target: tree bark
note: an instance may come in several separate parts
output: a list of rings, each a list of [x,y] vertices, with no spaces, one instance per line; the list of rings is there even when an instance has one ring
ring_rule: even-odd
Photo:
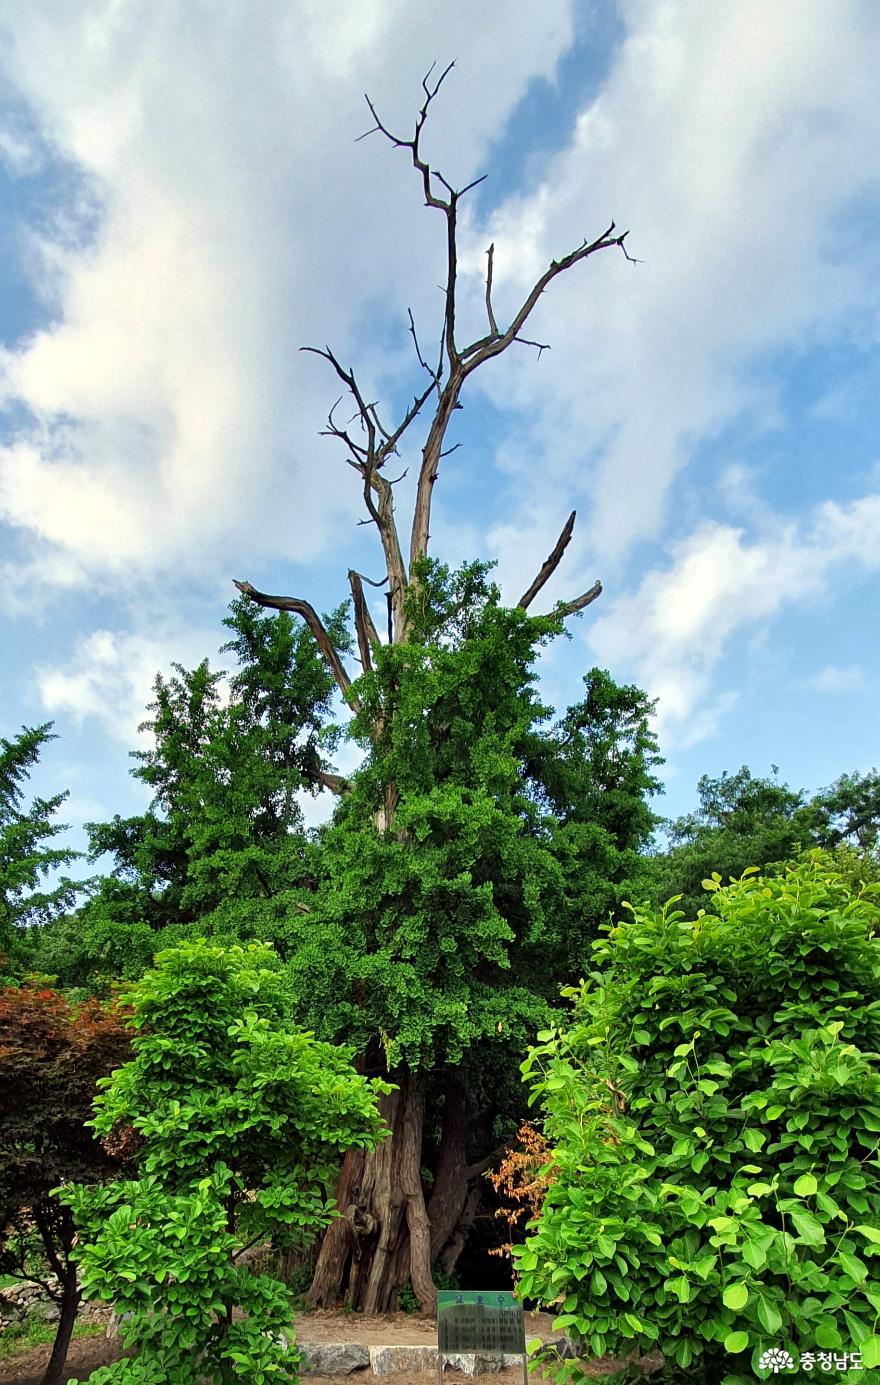
[[[69,1264],[63,1283],[59,1322],[49,1361],[43,1377],[42,1385],[62,1385],[66,1378],[65,1365],[81,1297],[75,1267]]]
[[[483,1184],[476,1180],[468,1193],[456,1230],[441,1256],[441,1268],[445,1274],[451,1275],[465,1246],[477,1214],[483,1193]]]
[[[398,1293],[405,1281],[410,1278],[423,1313],[432,1313],[435,1306],[435,1292],[431,1276],[430,1229],[421,1182],[421,1157],[424,1114],[424,1090],[421,1077],[404,1068],[391,1075],[399,1090],[381,1099],[380,1110],[391,1133],[374,1152],[350,1151],[343,1162],[334,1195],[340,1214],[325,1234],[308,1299],[311,1307],[331,1307],[344,1300],[353,1308],[372,1314],[395,1311]]]
[[[410,1074],[407,1081],[401,1135],[400,1166],[400,1186],[403,1193],[409,1246],[408,1254],[411,1283],[423,1315],[431,1315],[436,1309],[436,1293],[431,1274],[431,1228],[425,1204],[421,1175],[421,1161],[424,1118],[424,1084],[420,1075]]]
[[[457,1069],[449,1069],[446,1077],[441,1141],[438,1153],[433,1187],[427,1210],[431,1231],[431,1263],[435,1262],[456,1228],[466,1200],[468,1184],[466,1173],[467,1099],[465,1083]]]

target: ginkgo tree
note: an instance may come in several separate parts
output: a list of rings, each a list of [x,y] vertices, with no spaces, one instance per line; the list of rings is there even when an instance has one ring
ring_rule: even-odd
[[[388,1310],[408,1278],[423,1311],[433,1308],[432,1262],[457,1226],[471,1181],[487,1163],[468,1159],[475,1095],[490,1072],[515,1069],[517,1052],[545,1015],[560,977],[568,976],[612,897],[584,889],[582,882],[620,879],[624,857],[644,840],[643,805],[654,753],[643,695],[629,696],[632,735],[597,815],[590,817],[574,765],[556,773],[556,796],[577,798],[573,812],[554,812],[554,791],[542,780],[551,747],[576,743],[584,723],[539,734],[549,712],[534,697],[534,663],[541,646],[562,633],[565,619],[588,608],[602,593],[599,581],[538,617],[531,607],[559,566],[572,537],[576,515],[570,514],[545,562],[512,608],[504,608],[483,564],[452,573],[429,556],[432,498],[463,391],[469,379],[516,344],[545,348],[524,335],[540,299],[556,281],[609,249],[628,255],[625,236],[612,225],[550,262],[509,319],[501,320],[493,294],[494,245],[487,250],[484,331],[472,341],[462,340],[459,223],[462,200],[476,183],[459,189],[424,156],[422,137],[430,110],[450,68],[423,81],[424,101],[408,138],[391,132],[368,97],[373,130],[410,160],[426,204],[443,226],[446,265],[439,353],[429,361],[410,313],[409,326],[421,381],[410,403],[393,422],[330,347],[313,349],[334,374],[347,400],[331,409],[326,428],[360,481],[367,522],[375,527],[384,558],[385,612],[374,618],[359,571],[348,571],[359,674],[353,677],[347,652],[307,598],[269,594],[245,579],[235,582],[242,595],[260,606],[301,617],[352,715],[351,732],[365,753],[363,768],[348,778],[327,771],[323,782],[341,798],[325,838],[319,887],[291,948],[291,968],[309,1024],[359,1043],[366,1071],[389,1072],[397,1090],[383,1098],[383,1115],[392,1133],[375,1154],[353,1151],[346,1157],[335,1196],[346,1216],[325,1237],[311,1294],[314,1305],[344,1297],[368,1311]],[[421,452],[407,542],[400,529],[390,467],[403,447]],[[426,1102],[434,1102],[440,1128],[431,1186],[422,1173]],[[628,802],[619,833],[611,824],[615,787]]]

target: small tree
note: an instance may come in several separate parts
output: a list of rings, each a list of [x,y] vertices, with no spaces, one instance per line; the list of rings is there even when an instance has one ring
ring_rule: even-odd
[[[670,905],[658,912],[641,910],[593,947],[595,971],[574,991],[574,1024],[565,1031],[544,1031],[523,1067],[535,1101],[541,1099],[556,1172],[529,1240],[517,1249],[520,1294],[562,1306],[556,1323],[597,1354],[657,1345],[667,1358],[667,1377],[730,1385],[755,1378],[734,1368],[743,1353],[754,1371],[764,1350],[862,1351],[865,1366],[880,1365],[879,1296],[869,1257],[880,1254],[880,1016],[876,999],[880,977],[880,886],[850,887],[819,852],[770,879],[749,875],[723,889],[709,879],[714,911],[690,922]]]
[[[70,1187],[61,1195],[85,1233],[78,1251],[83,1282],[92,1296],[108,1300],[129,1317],[121,1329],[124,1343],[137,1346],[137,1356],[92,1373],[91,1382],[188,1385],[199,1375],[212,1382],[295,1380],[297,1358],[292,1346],[290,1293],[269,1275],[254,1275],[238,1262],[246,1247],[271,1239],[279,1248],[301,1248],[329,1223],[333,1214],[328,1195],[341,1153],[352,1146],[374,1149],[383,1135],[376,1098],[391,1091],[387,1084],[362,1078],[352,1070],[349,1051],[321,1043],[285,1024],[289,1001],[277,956],[265,945],[225,948],[200,940],[163,952],[126,998],[133,1005],[134,1058],[111,1079],[96,1103],[95,1129],[106,1138],[122,1123],[131,1125],[142,1141],[137,1157],[141,1177],[101,1188]]]
[[[45,889],[47,876],[76,859],[81,854],[69,848],[47,845],[51,840],[68,829],[52,819],[68,793],[60,793],[48,799],[36,797],[28,807],[23,804],[22,785],[39,759],[43,746],[52,739],[50,722],[35,728],[23,727],[20,733],[11,739],[0,737],[0,952],[15,965],[25,929],[36,924],[47,924],[72,905],[82,886],[61,875]]]
[[[80,1298],[76,1268],[71,1257],[76,1229],[69,1208],[50,1195],[58,1183],[72,1178],[93,1183],[111,1176],[119,1165],[87,1127],[98,1082],[129,1055],[129,1036],[119,1009],[94,1002],[74,1004],[50,989],[27,986],[0,989],[0,1272],[41,1284],[61,1310],[57,1333],[43,1385],[59,1385]]]

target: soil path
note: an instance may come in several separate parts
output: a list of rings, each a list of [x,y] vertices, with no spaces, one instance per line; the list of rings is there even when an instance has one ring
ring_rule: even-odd
[[[436,1343],[437,1321],[400,1313],[366,1318],[357,1314],[332,1311],[318,1311],[295,1316],[296,1338],[304,1343],[333,1342],[355,1342],[368,1346],[432,1345]],[[76,1340],[71,1345],[66,1368],[67,1378],[83,1381],[100,1366],[109,1364],[125,1355],[117,1340],[108,1341],[103,1336]],[[0,1362],[0,1385],[39,1385],[50,1354],[50,1346],[34,1348],[12,1359]],[[385,1385],[436,1385],[436,1373],[401,1372],[387,1378]],[[552,1316],[548,1314],[526,1314],[526,1337],[551,1337]],[[522,1369],[513,1368],[481,1378],[485,1385],[522,1385]],[[583,1364],[584,1374],[600,1377],[608,1372],[614,1363],[604,1360]],[[302,1376],[304,1385],[340,1385],[340,1378],[309,1374]],[[368,1385],[378,1379],[368,1372],[357,1372],[348,1378],[348,1385]],[[443,1378],[451,1385],[475,1385],[458,1372],[447,1368]]]

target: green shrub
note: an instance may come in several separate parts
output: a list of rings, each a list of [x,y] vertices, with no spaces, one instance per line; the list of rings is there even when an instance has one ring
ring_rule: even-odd
[[[757,1364],[763,1350],[785,1346],[797,1363],[799,1352],[861,1352],[865,1368],[880,1364],[880,1287],[875,1256],[880,1254],[880,920],[879,885],[853,886],[816,852],[769,879],[750,874],[724,888],[709,880],[713,910],[689,922],[669,904],[660,912],[639,911],[593,946],[593,971],[571,995],[575,1013],[568,1029],[543,1032],[522,1067],[534,1101],[543,1104],[553,1180],[529,1239],[517,1249],[520,1293],[561,1307],[556,1325],[596,1354],[658,1349],[665,1355],[667,1380],[748,1382],[771,1373]]]
[[[201,941],[166,950],[125,999],[133,1006],[133,1060],[115,1072],[96,1101],[95,1129],[102,1137],[119,1136],[120,1127],[133,1127],[140,1178],[98,1187],[68,1187],[61,1197],[73,1210],[81,1238],[78,1254],[83,1289],[89,1298],[113,1301],[123,1320],[119,1336],[137,1355],[93,1372],[90,1385],[189,1385],[199,1377],[218,1385],[243,1378],[253,1385],[297,1379],[289,1290],[268,1274],[253,1274],[236,1262],[245,1246],[270,1241],[280,1249],[303,1249],[334,1215],[330,1191],[341,1153],[350,1146],[374,1148],[385,1132],[377,1111],[377,1096],[392,1089],[354,1074],[349,1053],[289,1027],[285,1020],[288,1001],[278,959],[266,945],[224,948]]]

